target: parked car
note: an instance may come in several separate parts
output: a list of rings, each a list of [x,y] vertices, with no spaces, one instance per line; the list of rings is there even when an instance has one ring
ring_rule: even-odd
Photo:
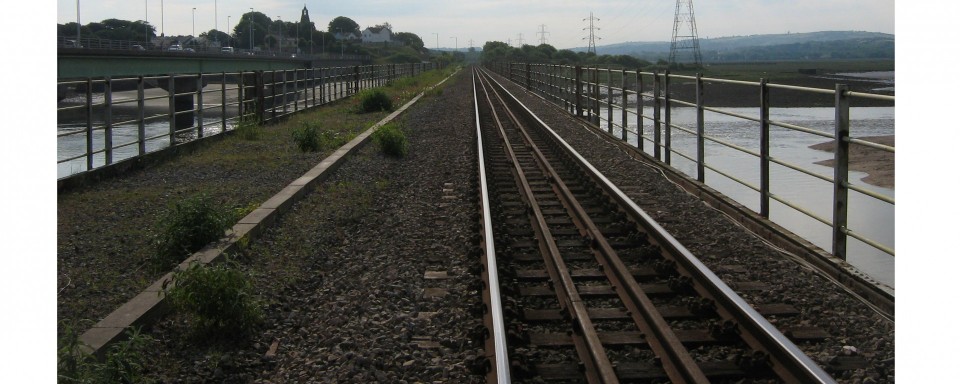
[[[141,45],[137,44],[132,46],[131,49],[137,51],[145,51],[146,49]]]
[[[234,48],[232,47],[221,47],[221,53],[228,54],[233,54],[234,52]]]
[[[64,47],[69,48],[83,48],[83,46],[79,44],[78,44],[76,40],[66,40],[64,46]]]
[[[170,51],[182,51],[183,49],[181,45],[179,44],[174,44],[170,46],[169,46],[167,50]]]
[[[192,48],[188,48],[190,47],[183,49],[183,51],[188,52],[194,52],[196,51]]]

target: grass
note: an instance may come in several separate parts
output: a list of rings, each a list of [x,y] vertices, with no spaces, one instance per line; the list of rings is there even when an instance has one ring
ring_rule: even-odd
[[[390,97],[380,88],[362,90],[357,96],[359,103],[358,113],[380,112],[393,110],[393,103]]]
[[[301,122],[301,126],[293,131],[292,137],[298,148],[303,152],[315,152],[319,151],[321,147],[320,140],[320,132],[316,124],[309,122]]]
[[[257,140],[246,140],[236,133],[184,156],[179,156],[143,171],[136,177],[107,180],[86,188],[64,191],[58,194],[57,248],[58,252],[58,285],[64,288],[58,294],[58,319],[73,321],[102,318],[169,270],[141,267],[156,256],[157,218],[165,215],[168,208],[187,197],[203,193],[213,196],[235,217],[241,217],[286,186],[291,181],[308,171],[336,149],[386,116],[389,112],[355,113],[355,103],[347,101],[331,103],[295,114],[280,123],[260,126]],[[412,80],[398,79],[382,89],[396,105],[403,105],[430,84],[435,84],[449,75],[450,70],[424,72]],[[301,153],[290,137],[303,121],[313,122],[330,142],[317,152]]]
[[[255,118],[249,117],[240,120],[240,121],[236,127],[237,133],[243,140],[254,141],[259,139],[262,134],[263,130],[262,126],[257,122]]]
[[[398,157],[404,157],[407,153],[408,149],[406,137],[401,129],[400,124],[392,122],[377,129],[373,134],[373,138],[383,153],[389,156]]]
[[[127,331],[127,338],[123,341],[113,344],[107,352],[103,361],[96,360],[93,356],[85,354],[81,349],[81,345],[76,328],[61,321],[60,328],[64,333],[58,338],[57,361],[57,372],[58,382],[71,383],[141,383],[145,381],[141,374],[145,363],[144,352],[154,340],[146,335],[141,334],[139,329],[132,329]]]
[[[180,263],[188,255],[199,250],[206,245],[223,237],[225,230],[234,224],[237,218],[232,212],[214,201],[212,197],[204,192],[175,203],[170,207],[156,224],[154,264],[161,270],[167,269]]]
[[[254,295],[255,290],[248,275],[241,270],[235,262],[229,261],[220,264],[204,266],[199,263],[193,263],[187,269],[175,271],[173,278],[173,286],[165,289],[167,297],[175,310],[187,315],[193,327],[193,336],[201,340],[216,341],[247,335],[263,320],[263,313]]]

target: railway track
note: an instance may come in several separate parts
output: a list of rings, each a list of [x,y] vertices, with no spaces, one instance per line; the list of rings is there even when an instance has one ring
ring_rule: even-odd
[[[474,87],[479,148],[483,218],[485,327],[478,337],[485,338],[487,358],[483,360],[489,382],[535,382],[548,381],[600,383],[629,382],[833,382],[832,378],[759,313],[786,315],[796,310],[782,304],[753,309],[647,215],[482,70],[474,70]],[[793,333],[794,340],[805,340],[804,331]]]

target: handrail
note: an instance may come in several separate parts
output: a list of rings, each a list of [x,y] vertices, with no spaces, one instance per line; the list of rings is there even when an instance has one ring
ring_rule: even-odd
[[[58,82],[58,88],[75,91],[76,97],[67,99],[58,106],[58,165],[71,164],[62,167],[58,179],[67,178],[148,153],[235,129],[242,119],[255,118],[258,123],[272,122],[303,110],[327,104],[341,98],[348,97],[364,89],[380,86],[402,77],[410,77],[435,68],[435,63],[416,63],[363,66],[348,66],[269,71],[248,71],[105,78],[70,79]],[[141,145],[135,154],[115,153],[116,149],[128,147],[133,144]],[[120,144],[113,143],[114,137],[135,137],[134,141]],[[164,89],[163,94],[146,93],[142,90],[151,88]],[[208,84],[220,85],[212,89],[197,89]],[[126,90],[133,93],[113,96]],[[101,93],[112,97],[100,99]],[[83,165],[75,161],[86,158]],[[100,142],[102,149],[93,150]]]
[[[672,74],[668,72],[651,72],[580,66],[511,63],[507,65],[495,65],[491,67],[516,83],[552,101],[568,112],[584,118],[613,137],[636,145],[642,151],[644,141],[653,143],[653,158],[670,166],[672,154],[698,165],[697,180],[704,182],[703,173],[706,168],[758,192],[761,200],[761,215],[769,219],[769,200],[777,201],[836,229],[837,224],[827,219],[813,215],[807,210],[770,192],[768,183],[764,181],[759,188],[705,163],[703,143],[728,148],[748,154],[764,164],[776,164],[833,184],[839,198],[845,199],[846,191],[851,190],[890,205],[895,205],[895,198],[847,182],[845,178],[827,177],[769,155],[769,142],[761,142],[760,152],[705,134],[702,130],[706,119],[703,110],[758,124],[765,130],[776,127],[837,141],[844,147],[851,143],[895,154],[895,147],[848,136],[849,124],[849,98],[895,102],[895,96],[850,91],[845,88],[826,89],[771,83],[763,79],[759,82]],[[834,96],[837,100],[835,107],[838,111],[837,132],[828,132],[772,119],[769,115],[770,103],[764,100],[756,117],[706,105],[700,101],[680,100],[670,83],[670,79],[696,80],[698,92],[715,84],[755,87],[766,93],[783,90]],[[893,257],[892,248],[845,228],[846,204],[832,204],[845,206],[834,210],[834,217],[842,217],[843,231],[834,233],[834,255],[846,260],[846,237],[857,239]],[[682,126],[671,121],[671,110],[676,107],[691,107],[698,111],[696,128]],[[672,143],[675,132],[692,135],[699,143],[696,155],[680,153]],[[833,152],[839,169],[847,169],[850,155],[844,150]],[[769,165],[762,165],[761,180],[769,180]],[[650,107],[652,102],[653,113],[646,113],[641,109]],[[652,122],[652,137],[647,136],[651,129],[645,122]],[[627,96],[633,97],[628,106],[624,106]]]

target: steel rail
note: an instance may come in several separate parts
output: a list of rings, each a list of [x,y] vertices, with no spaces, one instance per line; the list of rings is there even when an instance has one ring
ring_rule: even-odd
[[[485,269],[483,276],[486,287],[484,298],[487,302],[490,322],[487,326],[492,335],[493,353],[489,358],[493,359],[491,365],[492,371],[492,378],[498,383],[509,384],[511,380],[503,311],[500,296],[500,289],[493,231],[492,216],[488,191],[485,165],[484,146],[481,129],[479,106],[476,88],[476,74],[473,78],[473,96],[477,139],[478,159],[483,237],[482,247],[484,251],[483,261]]]
[[[646,340],[654,352],[661,357],[660,362],[664,370],[673,382],[698,383],[709,383],[708,379],[657,309],[652,300],[647,296],[633,277],[630,271],[576,198],[536,144],[527,129],[511,113],[527,144],[534,153],[540,166],[548,176],[549,181],[558,189],[563,202],[573,213],[573,220],[577,227],[594,243],[597,260],[610,281],[618,288],[617,293],[621,298],[639,329],[645,334],[655,336]]]
[[[672,258],[680,268],[681,273],[691,278],[695,282],[694,288],[703,295],[716,300],[718,314],[723,318],[733,321],[743,332],[743,340],[754,349],[766,352],[772,369],[788,382],[817,383],[835,383],[834,379],[814,362],[790,340],[780,332],[698,259],[617,187],[604,176],[544,122],[525,106],[510,92],[500,84],[504,94],[508,95],[535,120],[542,125],[559,146],[564,147],[572,156],[621,206],[627,213],[632,218],[647,231],[649,241],[665,250],[665,255]]]
[[[560,254],[559,247],[549,228],[545,218],[527,178],[514,151],[486,86],[482,86],[485,79],[481,78],[481,85],[495,121],[507,155],[514,168],[514,174],[522,190],[523,196],[527,201],[531,214],[531,223],[538,236],[537,237],[547,270],[556,287],[555,291],[562,307],[568,311],[575,326],[572,335],[577,352],[585,367],[584,373],[590,383],[619,383],[613,367],[606,354],[587,309]],[[494,96],[500,97],[495,92]]]

